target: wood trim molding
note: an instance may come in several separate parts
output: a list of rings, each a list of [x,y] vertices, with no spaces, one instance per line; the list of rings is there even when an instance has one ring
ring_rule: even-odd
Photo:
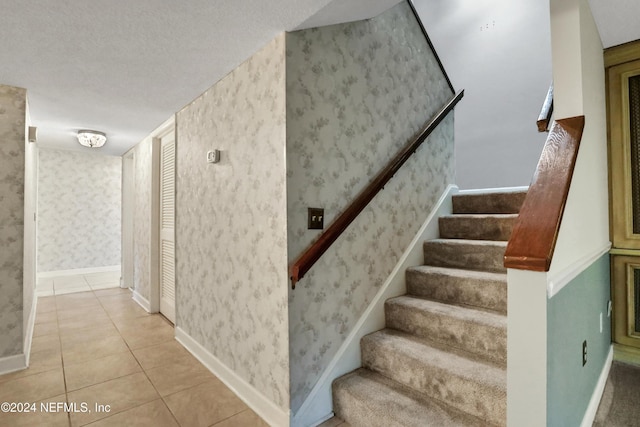
[[[636,332],[635,327],[636,314],[634,304],[634,274],[636,270],[640,269],[640,258],[633,256],[613,256],[611,264],[612,273],[611,294],[614,309],[612,320],[612,340],[616,343],[630,347],[640,349],[640,334]]]
[[[629,78],[640,74],[640,60],[635,60],[611,67],[607,71],[608,95],[608,138],[609,160],[610,212],[610,220],[611,234],[614,247],[640,250],[640,234],[634,233],[633,200],[631,134],[629,95]]]
[[[640,59],[640,40],[639,40],[608,48],[604,50],[604,60],[605,68],[607,68],[624,63]]]
[[[560,119],[554,123],[548,137],[530,187],[515,225],[504,256],[504,267],[535,271],[549,271],[571,182],[585,121],[584,116]]]

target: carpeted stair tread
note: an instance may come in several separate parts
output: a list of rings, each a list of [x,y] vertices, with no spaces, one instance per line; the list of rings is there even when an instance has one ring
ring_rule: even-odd
[[[353,427],[483,427],[490,425],[486,422],[426,396],[376,373],[366,369],[359,369],[334,381],[333,385],[334,407],[335,414]]]
[[[502,365],[506,365],[507,323],[506,316],[486,311],[462,307],[409,296],[401,296],[385,301],[385,315],[387,327],[422,337],[460,349],[476,355],[481,359]]]
[[[362,341],[362,358],[363,366],[426,395],[444,402],[465,412],[498,425],[504,425],[506,418],[506,369],[464,357],[459,354],[431,345],[408,334],[388,329],[384,329],[364,337]]]
[[[502,241],[508,241],[518,215],[516,214],[460,214],[456,215],[441,216],[439,219],[440,238],[453,239],[489,240]]]
[[[424,242],[423,246],[424,254],[424,261],[425,265],[492,272],[506,273],[506,269],[504,266],[504,253],[506,249],[507,242],[486,240],[448,239],[435,239]]]
[[[492,214],[511,214],[518,213],[526,195],[526,191],[517,191],[513,192],[491,192],[471,194],[460,194],[452,196],[453,214],[479,214],[483,213]]]
[[[439,218],[440,238],[423,242],[424,265],[408,268],[406,272],[407,295],[386,300],[384,308],[386,328],[361,339],[361,354],[363,367],[334,381],[333,388],[335,414],[354,427],[424,426],[506,426],[507,306],[507,277],[503,262],[507,243],[526,195],[526,191],[459,194],[453,196],[453,213]]]
[[[407,268],[406,273],[407,294],[439,301],[456,304],[477,307],[495,311],[506,314],[507,306],[507,291],[506,282],[507,278],[505,273],[499,273],[429,266],[418,266]]]

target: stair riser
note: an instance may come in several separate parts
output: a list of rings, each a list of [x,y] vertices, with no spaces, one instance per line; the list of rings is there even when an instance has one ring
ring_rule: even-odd
[[[506,281],[490,280],[483,280],[472,278],[465,278],[437,273],[425,273],[417,270],[407,269],[406,274],[407,294],[449,303],[460,304],[487,309],[507,314],[507,292]]]
[[[526,195],[526,192],[511,192],[509,193],[475,194],[473,195],[454,195],[452,199],[453,209],[453,214],[509,214],[518,213]]]
[[[483,246],[475,245],[453,244],[434,241],[426,241],[423,246],[424,252],[424,265],[475,270],[505,273],[504,260],[505,247],[501,246]]]
[[[387,327],[405,332],[458,348],[477,355],[482,358],[506,366],[506,351],[507,335],[506,326],[503,328],[480,324],[469,320],[464,320],[441,313],[433,313],[394,303],[392,299],[385,304],[385,314]]]
[[[492,217],[482,218],[454,217],[443,217],[439,218],[440,237],[448,239],[492,240],[497,241],[508,241],[517,217],[506,217],[498,218]]]
[[[465,412],[491,422],[497,425],[504,425],[506,418],[506,375],[503,385],[477,383],[451,372],[441,369],[436,365],[425,365],[406,354],[384,345],[376,340],[365,337],[362,341],[362,358],[363,366],[394,380],[428,396],[445,402]]]

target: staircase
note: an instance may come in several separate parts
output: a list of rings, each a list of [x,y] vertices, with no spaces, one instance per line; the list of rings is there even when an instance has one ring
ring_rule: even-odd
[[[362,363],[363,367],[336,380],[333,384],[334,413],[354,427],[427,426],[506,426],[506,388],[507,304],[506,271],[503,265],[503,254],[526,192],[511,192],[453,196],[453,215],[439,218],[440,238],[424,242],[424,265],[408,269],[406,273],[407,295],[388,300],[385,305],[386,328],[364,337],[361,342]]]

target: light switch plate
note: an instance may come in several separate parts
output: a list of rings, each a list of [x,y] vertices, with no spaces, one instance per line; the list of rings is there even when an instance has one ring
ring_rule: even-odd
[[[207,162],[210,163],[218,163],[220,160],[220,151],[216,149],[217,150],[211,150],[207,152]]]
[[[324,219],[324,208],[308,208],[308,229],[323,229]]]

